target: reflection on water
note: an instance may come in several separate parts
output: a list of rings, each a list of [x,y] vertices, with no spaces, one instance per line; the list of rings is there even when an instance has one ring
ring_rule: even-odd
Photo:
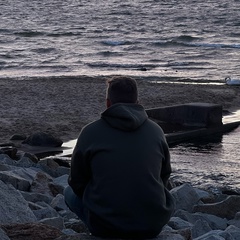
[[[222,136],[209,138],[196,142],[180,144],[170,149],[171,154],[173,171],[172,178],[178,182],[191,182],[195,186],[207,189],[213,188],[230,189],[240,193],[240,163],[239,146],[240,142],[239,138],[240,134],[240,126],[237,129]]]

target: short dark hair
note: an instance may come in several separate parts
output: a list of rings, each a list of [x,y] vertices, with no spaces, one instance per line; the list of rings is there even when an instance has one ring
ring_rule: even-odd
[[[138,99],[138,93],[137,84],[136,80],[130,77],[122,76],[117,76],[119,77],[114,77],[107,81],[108,85],[107,92],[107,99],[109,99],[111,103],[111,104],[120,103],[137,103]]]

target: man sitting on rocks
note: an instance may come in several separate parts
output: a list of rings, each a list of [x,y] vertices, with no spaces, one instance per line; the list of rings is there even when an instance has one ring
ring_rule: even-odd
[[[166,187],[171,171],[169,150],[162,129],[155,123],[149,119],[143,107],[138,104],[138,95],[137,84],[134,79],[127,77],[114,77],[108,82],[107,95],[107,108],[101,115],[100,119],[85,126],[82,130],[80,134],[72,156],[71,165],[71,170],[69,178],[69,186],[65,190],[65,200],[70,209],[78,215],[81,220],[85,223],[93,235],[103,237],[134,238],[152,238],[158,235],[171,216],[173,209],[173,199]]]

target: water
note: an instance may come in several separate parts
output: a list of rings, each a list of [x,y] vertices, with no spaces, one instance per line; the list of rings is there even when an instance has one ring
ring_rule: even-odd
[[[126,1],[114,0],[99,1],[95,0],[86,1],[66,0],[4,0],[0,4],[0,77],[23,77],[42,76],[47,77],[56,76],[99,75],[124,74],[142,76],[161,76],[167,79],[173,77],[196,80],[206,79],[212,81],[223,81],[225,77],[230,76],[240,79],[239,69],[240,65],[240,0],[212,0],[208,1],[198,0],[184,0],[180,1],[174,0],[163,1],[153,0]]]
[[[206,79],[211,83],[222,83],[225,77],[230,76],[235,79],[240,79],[240,0],[234,0],[184,0],[180,1],[174,0],[131,0],[127,1],[115,0],[111,1],[83,0],[5,0],[0,2],[0,78],[19,78],[44,77],[51,81],[51,77],[63,76],[128,74],[134,76],[161,77],[165,80],[170,81],[177,78],[179,81],[189,79],[197,84]],[[239,156],[238,152],[239,138],[239,129],[215,141],[179,145],[171,149],[173,167],[174,171],[173,176],[177,181],[188,181],[197,186],[224,186],[240,189],[239,182]],[[236,120],[240,120],[239,115]]]
[[[240,194],[240,157],[238,147],[240,143],[239,137],[240,135],[240,126],[234,130],[226,134],[217,136],[212,136],[212,138],[203,139],[193,142],[180,144],[170,149],[171,153],[173,172],[172,176],[175,182],[188,182],[194,185],[194,186],[213,191],[231,190]],[[223,117],[223,123],[226,123],[240,121],[240,109],[232,114]]]

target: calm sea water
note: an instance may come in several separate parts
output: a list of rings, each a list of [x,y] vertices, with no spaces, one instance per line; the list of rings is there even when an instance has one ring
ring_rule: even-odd
[[[187,78],[195,80],[204,79],[214,81],[223,81],[226,76],[230,76],[234,78],[240,78],[240,0],[234,0],[183,0],[179,1],[175,0],[131,0],[127,1],[115,0],[111,1],[85,0],[80,1],[74,0],[5,0],[0,2],[0,77],[33,76],[45,76],[80,75],[84,74],[91,75],[125,74],[143,76],[153,76]]]
[[[161,77],[165,80],[176,78],[181,80],[188,79],[197,82],[203,80],[208,80],[214,82],[223,82],[225,77],[229,76],[240,79],[240,0],[234,0],[137,0],[122,1],[118,0],[106,0],[102,1],[94,0],[5,0],[0,2],[0,78],[8,78],[41,76],[50,80],[52,76],[104,75],[119,74],[125,74],[139,76]],[[189,181],[198,186],[205,186],[209,184],[216,187],[220,185],[240,189],[239,182],[239,157],[237,149],[239,142],[239,129],[216,143],[180,145],[171,149],[174,172],[174,178],[179,181]]]
[[[239,138],[240,134],[240,126],[238,128],[228,133],[218,137],[214,136],[210,139],[204,139],[194,142],[183,143],[170,149],[171,153],[172,167],[173,168],[172,179],[176,182],[181,183],[186,182],[190,183],[194,186],[209,190],[214,193],[219,193],[223,191],[232,191],[240,194],[240,160],[239,149],[238,147],[240,142]]]

